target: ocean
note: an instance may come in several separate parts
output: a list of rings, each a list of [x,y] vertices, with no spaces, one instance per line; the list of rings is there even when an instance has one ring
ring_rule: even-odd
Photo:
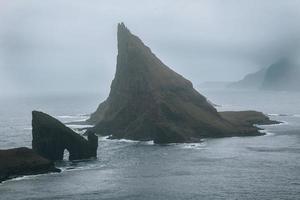
[[[103,137],[99,138],[98,158],[79,162],[62,161],[55,164],[62,169],[62,173],[47,174],[21,177],[3,182],[0,186],[0,199],[6,200],[65,199],[79,200],[86,199],[110,199],[133,200],[137,199],[154,200],[199,199],[203,200],[240,199],[255,200],[274,199],[300,199],[300,93],[243,91],[218,89],[209,90],[200,90],[209,100],[218,105],[217,110],[257,110],[268,114],[272,119],[284,122],[278,125],[262,126],[267,135],[252,137],[237,137],[214,139],[205,139],[202,143],[186,144],[154,145],[152,141],[146,142],[141,142],[125,140],[110,140]],[[23,146],[31,147],[31,110],[39,110],[45,112],[64,122],[83,120],[87,119],[89,114],[95,110],[104,97],[91,94],[59,95],[20,97],[1,97],[0,102],[0,149],[12,148]],[[71,128],[76,129],[81,127],[74,126]]]

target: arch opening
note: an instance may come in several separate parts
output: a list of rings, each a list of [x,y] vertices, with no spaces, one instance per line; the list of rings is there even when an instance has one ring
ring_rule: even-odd
[[[68,161],[69,160],[70,152],[66,149],[64,149],[63,155],[63,159],[64,161]]]

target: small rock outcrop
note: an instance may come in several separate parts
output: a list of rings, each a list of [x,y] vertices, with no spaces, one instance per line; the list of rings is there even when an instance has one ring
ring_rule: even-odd
[[[42,157],[36,153],[31,149],[23,147],[19,148],[4,150],[0,150],[0,182],[4,181],[5,180],[25,175],[33,175],[46,173],[53,172],[60,172],[60,170],[54,167],[54,163],[51,161]]]
[[[231,112],[230,117],[225,117],[216,110],[207,99],[195,90],[191,82],[172,70],[159,60],[143,42],[138,37],[134,35],[122,23],[118,25],[118,51],[116,72],[115,77],[111,85],[111,90],[109,96],[98,108],[96,112],[92,114],[90,118],[87,122],[96,125],[89,131],[102,135],[110,135],[110,138],[140,140],[152,140],[156,143],[190,142],[197,141],[205,137],[220,137],[233,136],[256,135],[260,134],[257,128],[244,123],[238,123],[232,115],[238,115]],[[256,117],[260,117],[265,115],[256,113]]]
[[[62,160],[64,155],[64,150],[67,150],[69,153],[69,160],[77,160],[91,158],[97,156],[98,141],[98,137],[91,132],[88,132],[88,140],[76,133],[72,130],[56,119],[44,113],[36,111],[32,111],[32,137],[33,135],[32,146],[33,150],[42,156],[50,160],[54,161],[58,160]]]

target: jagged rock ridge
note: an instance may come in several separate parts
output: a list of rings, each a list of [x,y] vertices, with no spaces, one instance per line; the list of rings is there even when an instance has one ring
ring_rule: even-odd
[[[42,156],[50,160],[62,160],[64,155],[64,151],[65,149],[69,151],[69,160],[76,160],[85,159],[97,156],[98,141],[98,137],[92,133],[88,132],[88,140],[76,133],[72,130],[56,119],[44,113],[36,111],[32,111],[32,137],[33,135],[32,146],[33,150]]]
[[[109,96],[98,108],[96,112],[92,114],[88,122],[96,125],[91,131],[101,135],[111,135],[111,138],[123,138],[137,140],[153,140],[157,143],[184,142],[197,141],[201,138],[206,137],[218,137],[242,135],[258,135],[257,129],[252,126],[234,123],[220,115],[214,107],[208,102],[206,98],[197,92],[190,81],[186,79],[172,70],[159,60],[143,42],[136,36],[132,34],[123,23],[118,25],[118,46],[117,67],[115,77],[112,83]]]

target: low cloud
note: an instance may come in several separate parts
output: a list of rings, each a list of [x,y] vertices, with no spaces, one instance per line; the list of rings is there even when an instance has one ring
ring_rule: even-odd
[[[149,46],[166,64],[190,79],[196,84],[206,81],[227,81],[240,79],[244,74],[254,71],[269,64],[278,57],[296,49],[299,42],[300,1],[294,0],[283,1],[277,0],[232,0],[224,1],[220,0],[162,1],[140,1],[136,0],[122,1],[102,1],[90,0],[86,1],[58,0],[45,1],[35,0],[2,0],[0,7],[0,65],[1,91],[10,90],[34,92],[61,91],[77,92],[84,91],[96,91],[107,93],[114,74],[116,61],[116,24],[122,21]]]

